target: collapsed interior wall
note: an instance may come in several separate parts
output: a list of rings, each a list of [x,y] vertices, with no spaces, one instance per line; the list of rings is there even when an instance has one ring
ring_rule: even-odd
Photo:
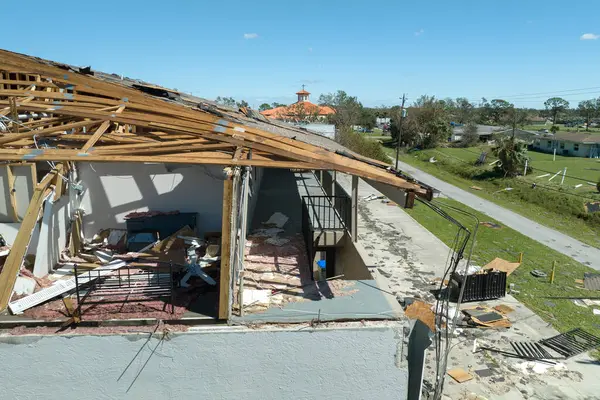
[[[30,245],[30,252],[35,252],[35,260],[33,272],[35,276],[41,277],[51,272],[53,268],[59,261],[60,255],[67,245],[68,229],[70,225],[71,213],[70,201],[69,196],[66,195],[55,201],[52,196],[45,202],[42,219],[37,230],[39,234],[34,233],[33,237],[37,237],[37,245],[34,246]]]
[[[131,212],[156,211],[175,211],[197,213],[198,234],[202,235],[206,232],[219,232],[221,229],[223,185],[224,178],[223,167],[210,165],[196,165],[117,163],[78,163],[80,178],[83,183],[84,191],[81,206],[84,210],[83,229],[86,238],[91,238],[102,229],[126,229],[126,223],[124,217]]]

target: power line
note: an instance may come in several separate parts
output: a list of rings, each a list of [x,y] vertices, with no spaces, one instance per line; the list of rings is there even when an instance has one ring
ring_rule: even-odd
[[[511,98],[522,97],[528,97],[536,95],[544,95],[560,93],[564,93],[582,91],[592,90],[596,90],[600,89],[600,87],[586,87],[588,88],[571,89],[558,91],[542,92],[531,93],[519,94],[512,95],[498,96],[495,98],[500,98],[507,97]]]

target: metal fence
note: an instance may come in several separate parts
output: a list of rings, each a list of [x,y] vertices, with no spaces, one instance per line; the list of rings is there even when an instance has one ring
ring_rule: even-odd
[[[174,271],[172,263],[160,263],[165,265],[159,268],[151,269],[143,269],[132,267],[128,265],[115,271],[107,276],[101,276],[101,269],[82,272],[75,263],[74,268],[78,314],[82,314],[81,305],[149,302],[160,299],[164,301],[164,311],[170,304],[170,312],[174,314],[175,308],[174,290],[178,283],[174,278]],[[83,278],[83,283],[79,281]]]
[[[341,230],[349,228],[351,219],[351,199],[347,196],[302,196],[303,211],[306,215],[302,217],[309,222],[313,229],[326,230]]]

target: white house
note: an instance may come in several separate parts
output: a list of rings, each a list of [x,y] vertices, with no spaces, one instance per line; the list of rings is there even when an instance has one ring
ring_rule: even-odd
[[[556,154],[571,156],[598,158],[600,155],[600,135],[595,135],[576,132],[567,132],[565,133],[559,133],[535,139],[533,145],[534,149],[542,152],[553,153],[556,148]]]

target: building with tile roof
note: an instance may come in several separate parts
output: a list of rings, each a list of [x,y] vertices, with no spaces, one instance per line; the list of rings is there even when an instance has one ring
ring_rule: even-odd
[[[325,120],[327,116],[335,113],[335,111],[332,107],[326,106],[319,106],[309,101],[310,93],[304,89],[304,84],[302,89],[296,93],[298,101],[290,105],[278,107],[260,112],[262,115],[268,118],[273,119],[291,122],[306,121],[304,120],[320,121]]]

